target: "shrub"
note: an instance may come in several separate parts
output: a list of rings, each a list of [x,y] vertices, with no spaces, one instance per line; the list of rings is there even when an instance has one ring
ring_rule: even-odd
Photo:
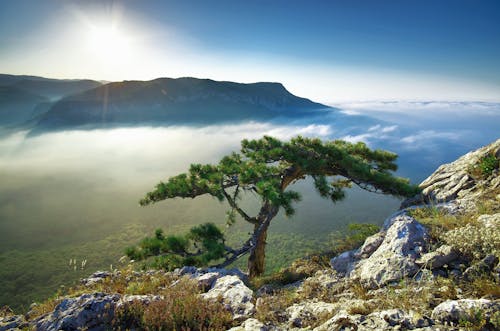
[[[475,164],[468,168],[468,172],[472,177],[481,179],[485,179],[492,175],[495,170],[499,168],[500,162],[495,156],[490,154],[483,157]]]
[[[487,227],[483,225],[470,224],[450,231],[442,235],[445,242],[459,251],[464,255],[474,259],[481,259],[490,254],[495,254],[496,256],[500,256],[500,225],[492,227]]]
[[[259,303],[256,307],[256,313],[255,317],[259,320],[263,322],[269,322],[275,324],[283,323],[288,320],[287,316],[285,314],[285,310],[296,302],[296,296],[294,292],[290,290],[283,289],[278,291],[272,295],[265,295],[259,298]]]
[[[147,237],[142,240],[136,248],[134,246],[126,248],[125,253],[131,259],[143,260],[152,257],[144,267],[171,270],[186,265],[200,266],[207,265],[210,261],[214,261],[220,259],[224,256],[225,252],[224,236],[220,229],[212,223],[206,223],[193,227],[186,235],[173,235],[165,236],[162,229],[157,229],[153,237]]]
[[[161,291],[162,300],[154,301],[147,305],[137,301],[122,306],[116,311],[113,323],[114,329],[125,330],[133,329],[150,330],[225,330],[231,328],[233,325],[232,315],[225,309],[222,303],[203,300],[199,297],[200,292],[195,282],[187,279],[181,279],[175,286],[171,286]]]

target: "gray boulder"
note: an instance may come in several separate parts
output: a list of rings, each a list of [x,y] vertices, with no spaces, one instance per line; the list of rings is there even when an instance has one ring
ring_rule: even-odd
[[[350,250],[352,251],[347,251],[340,254],[340,255],[336,256],[330,260],[330,264],[333,270],[334,270],[340,274],[345,274],[350,272],[356,259],[355,256],[355,250]]]
[[[472,299],[463,299],[461,300],[449,300],[440,304],[433,309],[432,318],[443,323],[457,323],[461,321],[468,321],[473,322],[479,312],[483,318],[489,321],[490,317],[494,312],[498,312],[500,309],[500,300]]]
[[[356,254],[356,257],[361,258],[366,258],[372,255],[380,246],[384,240],[386,233],[385,231],[381,231],[371,236],[366,239],[362,246]]]
[[[377,249],[368,258],[360,260],[354,269],[351,273],[352,278],[359,279],[364,286],[372,288],[379,287],[388,283],[398,281],[404,277],[413,275],[420,269],[415,261],[419,258],[426,249],[428,244],[428,235],[426,229],[413,218],[405,214],[399,214],[388,222],[389,226],[383,241]]]
[[[453,261],[457,259],[459,255],[452,247],[447,245],[444,245],[439,247],[439,248],[432,252],[427,253],[421,256],[416,262],[417,264],[422,266],[428,269],[436,269],[448,264]]]
[[[235,320],[242,320],[247,319],[253,315],[255,311],[255,307],[252,302],[253,298],[253,291],[246,286],[241,279],[236,276],[228,275],[217,279],[212,287],[208,292],[201,295],[204,299],[212,300],[216,300],[220,297],[228,310],[232,313]]]
[[[116,306],[121,296],[117,294],[111,295],[107,295],[103,293],[94,293],[92,294],[85,294],[76,298],[70,298],[64,299],[61,303],[57,305],[53,312],[43,316],[34,321],[34,325],[37,330],[53,331],[64,330],[75,330],[84,329],[90,331],[102,331],[110,329]]]

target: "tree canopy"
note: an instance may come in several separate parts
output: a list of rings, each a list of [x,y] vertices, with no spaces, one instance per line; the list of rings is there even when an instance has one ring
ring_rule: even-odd
[[[408,179],[397,177],[392,174],[397,169],[396,160],[398,155],[384,150],[371,150],[364,142],[352,143],[340,140],[326,141],[298,136],[285,142],[267,135],[260,139],[242,141],[240,153],[234,152],[222,158],[218,164],[192,164],[187,172],[170,178],[165,182],[161,182],[139,202],[142,206],[173,198],[194,198],[207,194],[229,204],[228,221],[233,223],[237,215],[254,226],[254,232],[241,248],[235,249],[223,245],[224,239],[218,237],[219,249],[198,247],[189,249],[186,243],[184,252],[180,252],[172,247],[167,245],[163,251],[154,253],[187,257],[202,256],[207,251],[218,252],[209,256],[215,260],[223,260],[222,265],[226,265],[249,252],[248,270],[251,277],[261,274],[264,270],[265,244],[268,225],[281,209],[288,216],[295,214],[294,203],[300,199],[299,193],[288,188],[291,184],[308,176],[312,178],[315,187],[320,196],[331,199],[334,203],[345,198],[345,189],[355,185],[369,191],[401,197],[412,196],[418,192],[418,187],[409,184]],[[259,212],[255,215],[250,215],[240,207],[240,201],[248,190],[259,195],[261,205]],[[140,256],[137,251],[129,256]],[[206,258],[199,263],[209,263]],[[203,241],[202,237],[197,239]]]

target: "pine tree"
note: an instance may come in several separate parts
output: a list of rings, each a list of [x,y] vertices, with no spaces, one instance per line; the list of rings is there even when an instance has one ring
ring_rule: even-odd
[[[186,263],[205,264],[212,260],[224,259],[220,266],[226,266],[249,252],[248,269],[250,278],[264,273],[265,248],[268,226],[281,209],[288,216],[294,215],[293,203],[301,199],[299,193],[288,189],[291,184],[308,177],[312,178],[315,187],[320,196],[331,199],[334,203],[345,198],[345,189],[354,184],[365,190],[402,197],[413,196],[419,190],[416,186],[410,185],[407,179],[393,176],[392,172],[398,169],[395,161],[398,155],[384,150],[372,150],[363,143],[350,143],[342,140],[326,141],[298,136],[286,142],[265,135],[262,139],[241,141],[241,153],[233,153],[222,158],[218,164],[192,164],[188,172],[170,178],[165,182],[161,182],[139,202],[142,206],[173,198],[194,198],[207,194],[228,203],[230,209],[228,213],[230,222],[234,222],[236,214],[254,226],[253,234],[238,250],[225,246],[223,236],[208,223],[194,229],[185,237],[164,237],[162,232],[157,233],[155,238],[145,238],[158,241],[159,248],[141,255],[136,249],[131,249],[129,256],[137,257],[164,253],[168,256],[177,256],[177,262]],[[250,215],[240,207],[240,200],[246,196],[242,192],[254,192],[259,196],[261,205],[257,215]],[[197,250],[189,250],[187,242],[192,240]]]

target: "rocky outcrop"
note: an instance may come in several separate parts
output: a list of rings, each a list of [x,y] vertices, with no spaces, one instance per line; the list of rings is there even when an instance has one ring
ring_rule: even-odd
[[[0,331],[17,330],[23,329],[29,327],[29,325],[24,316],[20,315],[10,315],[8,316],[0,317]]]
[[[450,300],[442,303],[435,307],[432,313],[432,318],[438,321],[446,323],[457,323],[466,321],[470,322],[474,322],[475,319],[481,318],[488,322],[495,311],[497,315],[500,310],[500,300],[495,301],[483,299],[479,299],[475,300],[471,299],[463,299],[461,300]]]
[[[53,311],[27,323],[21,315],[2,317],[0,321],[0,330],[9,330],[30,325],[37,330],[78,330],[83,329],[93,331],[107,330],[112,329],[115,312],[122,307],[126,307],[132,304],[148,305],[152,302],[162,300],[162,295],[125,295],[96,292],[84,294],[80,296],[71,298],[65,298],[57,305]],[[189,277],[198,282],[199,287],[207,292],[201,295],[202,300],[222,300],[227,309],[233,314],[235,320],[239,321],[247,319],[252,316],[255,311],[253,300],[253,291],[248,288],[241,279],[246,280],[246,275],[236,269],[229,270],[221,269],[199,269],[192,267],[185,267],[172,273],[177,279],[169,286],[174,286],[180,281],[180,277]],[[81,281],[82,285],[92,287],[107,278],[118,277],[122,275],[118,270],[114,273],[99,271]],[[166,276],[167,273],[160,271],[147,271],[142,273],[133,271],[132,275],[136,277]],[[246,323],[250,326],[255,326],[250,322]]]
[[[186,266],[181,268],[177,269],[173,272],[175,275],[182,276],[187,276],[197,281],[200,287],[207,290],[211,289],[214,284],[216,280],[222,277],[231,275],[236,277],[240,279],[243,283],[248,284],[248,276],[240,270],[236,268],[231,269],[217,268],[197,268],[193,266]]]
[[[393,224],[388,229],[384,239],[378,248],[367,258],[359,261],[353,271],[351,277],[359,278],[362,283],[371,288],[377,287],[400,280],[404,277],[413,276],[419,269],[416,261],[427,248],[428,235],[426,229],[413,218],[407,215],[401,215],[394,218]]]
[[[463,210],[470,210],[475,208],[475,202],[481,196],[491,191],[497,190],[500,186],[500,179],[498,167],[498,162],[496,169],[492,171],[488,179],[481,175],[481,162],[487,157],[495,157],[498,161],[500,158],[500,138],[491,144],[462,156],[454,162],[440,166],[435,172],[421,183],[422,192],[419,196],[406,200],[402,205],[403,208],[413,205],[430,203],[435,204],[454,200]]]
[[[432,330],[429,326],[431,325],[429,319],[422,318],[406,312],[400,309],[392,309],[375,312],[367,315],[353,314],[349,314],[347,311],[343,310],[338,313],[326,322],[318,327],[315,328],[314,331],[358,330],[405,330]]]
[[[222,298],[223,302],[231,313],[232,313],[235,320],[243,320],[252,316],[255,311],[255,306],[252,301],[253,297],[253,291],[246,286],[241,279],[236,276],[229,275],[217,279],[211,289],[206,293],[201,295],[204,299],[215,300]]]
[[[235,327],[234,327],[228,330],[229,331],[265,331],[278,330],[274,327],[272,327],[264,325],[263,323],[258,320],[254,318],[250,318],[246,320],[239,326]]]
[[[448,245],[443,245],[434,251],[425,254],[415,262],[419,265],[428,269],[433,269],[440,268],[445,265],[446,265],[455,260],[459,257],[459,255],[454,248]]]
[[[286,313],[288,316],[290,327],[303,327],[304,321],[309,321],[314,320],[325,314],[330,314],[339,308],[337,304],[329,303],[318,301],[306,301],[291,306],[286,309]]]
[[[90,286],[101,282],[112,275],[111,272],[105,271],[97,271],[88,277],[80,280],[80,282],[85,286]]]
[[[343,253],[331,260],[331,264],[332,268],[341,274],[347,274],[350,279],[357,279],[366,286],[372,288],[378,287],[389,283],[398,281],[404,277],[413,276],[419,269],[417,261],[427,249],[429,237],[425,228],[412,217],[404,213],[398,213],[386,220],[385,228],[386,229],[368,238],[360,249]]]
[[[85,329],[91,331],[104,331],[110,328],[114,315],[114,311],[121,297],[119,294],[107,295],[103,293],[93,293],[91,294],[85,294],[76,298],[67,298],[57,305],[53,312],[41,317],[33,323],[37,330],[53,331],[64,330],[74,330]]]

